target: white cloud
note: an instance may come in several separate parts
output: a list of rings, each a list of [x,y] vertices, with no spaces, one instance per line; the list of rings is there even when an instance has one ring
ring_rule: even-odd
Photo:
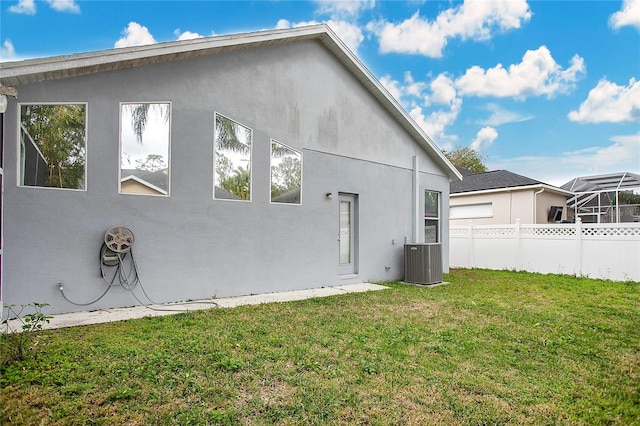
[[[364,39],[362,31],[358,25],[345,21],[328,20],[328,21],[323,22],[328,25],[345,44],[355,53]],[[285,19],[280,19],[277,23],[275,29],[281,29],[292,28],[310,25],[316,25],[322,23],[317,21],[307,21],[295,23],[292,23]]]
[[[421,97],[423,94],[423,92],[427,86],[426,83],[419,81],[414,81],[412,74],[408,70],[405,74],[405,81],[406,85],[404,89],[407,94],[408,95],[416,97]]]
[[[617,171],[633,170],[637,170],[640,159],[640,133],[634,135],[616,136],[611,139],[613,144],[606,146],[587,148],[571,152],[563,153],[562,164],[577,165],[586,169],[599,170],[599,168],[605,167],[611,171],[611,165],[615,164],[628,166],[623,169],[618,168]]]
[[[391,76],[387,74],[380,79],[381,84],[385,87],[396,100],[401,101],[405,98],[410,97],[419,98],[423,98],[423,93],[427,86],[426,82],[415,81],[410,71],[404,73],[404,85],[401,86],[400,82],[391,78]]]
[[[549,99],[559,93],[567,93],[572,89],[580,76],[585,73],[584,60],[576,54],[572,59],[569,68],[563,70],[555,61],[546,46],[542,46],[536,50],[528,50],[524,55],[520,63],[511,65],[506,69],[500,64],[486,70],[478,66],[474,66],[468,69],[463,76],[456,80],[456,87],[462,95],[524,98],[524,97],[546,95]]]
[[[46,0],[52,9],[59,12],[80,13],[80,8],[78,4],[76,4],[75,0]],[[14,13],[31,15],[35,15],[37,11],[35,0],[19,0],[17,5],[13,5],[8,8],[10,12]]]
[[[500,106],[493,103],[488,103],[486,109],[492,113],[486,120],[481,120],[477,122],[482,125],[497,126],[504,124],[528,121],[535,117],[532,115],[524,115],[516,112],[510,111],[504,109]]]
[[[360,45],[364,39],[364,36],[361,29],[358,25],[350,23],[346,21],[338,21],[330,20],[326,22],[329,26],[348,47],[353,53],[357,52]]]
[[[412,108],[409,114],[433,141],[442,149],[449,149],[458,138],[455,136],[446,134],[446,129],[455,122],[460,112],[462,104],[462,99],[456,98],[451,104],[450,109],[434,111],[425,116],[423,108],[419,106]]]
[[[471,142],[470,148],[477,152],[478,152],[487,148],[497,139],[498,133],[496,129],[492,127],[483,127],[477,134],[475,139]]]
[[[442,11],[433,22],[421,17],[419,11],[410,18],[398,24],[387,22],[369,23],[367,29],[377,34],[380,39],[380,52],[385,53],[396,52],[422,55],[432,57],[442,57],[442,52],[450,38],[485,40],[489,39],[497,32],[520,28],[521,24],[529,20],[532,15],[526,0],[496,1],[482,1],[466,0],[462,5]]]
[[[403,84],[387,75],[380,79],[381,84],[401,103],[415,121],[440,148],[450,149],[458,137],[446,134],[446,129],[455,122],[461,110],[463,100],[457,96],[453,80],[444,73],[440,74],[428,84],[414,79],[410,72],[405,72]],[[425,116],[425,106],[440,105],[441,109],[430,108],[430,113]]]
[[[596,86],[589,93],[588,97],[580,106],[578,110],[569,112],[568,117],[571,121],[596,123],[607,122],[611,122],[615,123],[624,122],[635,122],[640,121],[640,81],[636,81],[632,78],[629,82],[629,86],[620,86],[605,79],[600,80]]]
[[[202,38],[205,37],[197,33],[195,33],[188,31],[180,32],[180,30],[176,30],[174,33],[177,37],[177,41],[186,40],[196,39],[198,38]]]
[[[290,28],[292,27],[290,21],[289,21],[285,19],[279,19],[277,23],[275,29],[285,29]]]
[[[14,47],[10,39],[6,39],[2,44],[0,48],[0,62],[10,61],[16,59],[16,55]]]
[[[19,0],[17,5],[13,5],[8,8],[9,11],[13,13],[21,14],[34,15],[36,12],[36,6],[34,0]]]
[[[640,31],[640,0],[624,0],[621,10],[611,15],[609,21],[610,26],[615,29],[618,29],[624,26],[633,26]]]
[[[322,14],[329,14],[333,17],[336,18],[352,16],[356,16],[363,10],[372,9],[375,5],[375,0],[315,0],[318,5],[317,13]]]
[[[397,80],[393,80],[390,75],[384,75],[379,81],[385,88],[394,98],[400,102],[402,95],[402,89],[399,82]]]
[[[487,166],[491,169],[506,169],[556,186],[560,186],[576,177],[630,171],[637,172],[640,161],[640,133],[635,134],[615,136],[611,138],[610,143],[569,152],[564,152],[553,157],[533,156],[498,159],[491,159],[487,161]]]
[[[456,89],[453,80],[448,75],[441,73],[429,84],[432,94],[425,98],[428,104],[446,104],[452,106],[458,98]]]
[[[151,44],[156,43],[156,41],[145,26],[143,26],[135,22],[130,22],[127,27],[123,32],[123,37],[118,40],[114,45],[115,48],[120,48],[124,47]]]
[[[47,0],[51,8],[59,12],[80,13],[80,7],[75,2],[75,0]]]

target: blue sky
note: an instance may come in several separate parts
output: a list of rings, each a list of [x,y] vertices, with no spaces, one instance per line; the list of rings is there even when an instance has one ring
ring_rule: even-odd
[[[489,169],[505,169],[557,186],[575,177],[624,171],[640,173],[640,0],[572,1],[355,1],[156,1],[0,0],[0,55],[2,62],[207,36],[289,27],[326,22],[386,87],[440,148],[449,150],[459,145],[475,148]]]

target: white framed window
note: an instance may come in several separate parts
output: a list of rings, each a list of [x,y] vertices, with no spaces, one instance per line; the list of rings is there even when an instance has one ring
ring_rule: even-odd
[[[440,226],[440,193],[435,191],[425,190],[425,224],[424,229],[425,239],[425,243],[440,243],[441,235]]]
[[[251,171],[252,167],[252,130],[241,124],[216,112],[215,117],[214,142],[214,199],[242,201],[251,201],[252,181]]]
[[[302,177],[302,153],[288,146],[271,138],[270,151],[270,168],[271,172],[270,185],[270,199],[272,203],[297,204],[301,204]]]
[[[19,145],[18,153],[19,171],[18,182],[19,186],[27,186],[79,190],[86,190],[87,120],[87,103],[39,103],[37,104],[19,104]]]
[[[492,202],[482,203],[462,205],[452,206],[450,208],[450,219],[465,219],[488,218],[493,217],[493,213]]]
[[[171,102],[122,102],[120,106],[120,156],[119,193],[126,194],[168,196],[170,192],[170,153],[171,131]]]

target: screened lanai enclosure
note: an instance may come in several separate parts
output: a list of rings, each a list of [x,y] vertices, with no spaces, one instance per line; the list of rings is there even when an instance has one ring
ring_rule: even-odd
[[[640,222],[640,174],[629,172],[623,172],[603,175],[580,177],[574,179],[560,187],[575,193],[566,201],[569,213],[573,212],[573,220],[580,218],[583,223],[617,223]]]

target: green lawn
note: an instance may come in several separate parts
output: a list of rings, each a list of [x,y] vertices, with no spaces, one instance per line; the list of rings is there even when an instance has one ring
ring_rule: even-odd
[[[455,270],[444,277],[451,284],[430,289],[393,283],[388,290],[284,303],[213,310],[137,320],[39,332],[29,359],[1,367],[0,424],[271,424],[470,424],[585,424],[640,425],[640,283],[617,283],[564,276],[481,270]]]

